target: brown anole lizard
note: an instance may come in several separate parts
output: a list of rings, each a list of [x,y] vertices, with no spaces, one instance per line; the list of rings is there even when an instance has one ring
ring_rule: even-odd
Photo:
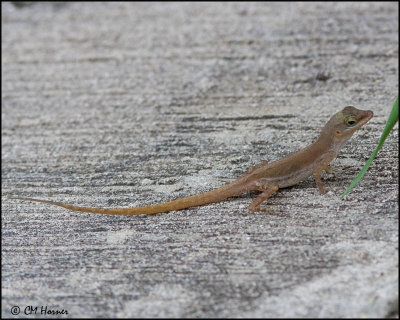
[[[203,193],[158,204],[147,206],[131,208],[90,208],[71,205],[53,201],[19,197],[13,199],[33,201],[63,207],[74,211],[118,215],[152,214],[184,209],[211,203],[252,190],[262,191],[260,195],[250,204],[249,209],[252,212],[266,209],[260,208],[260,204],[266,200],[279,189],[294,185],[312,175],[321,193],[326,193],[320,177],[321,171],[329,171],[328,165],[337,155],[341,147],[349,140],[353,133],[367,123],[373,116],[373,112],[360,110],[348,105],[341,111],[332,116],[323,128],[319,136],[315,142],[305,148],[272,163],[265,161],[251,168],[236,180],[219,188]]]

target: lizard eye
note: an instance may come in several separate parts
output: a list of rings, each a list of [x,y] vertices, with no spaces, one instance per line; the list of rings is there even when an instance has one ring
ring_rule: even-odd
[[[351,127],[355,125],[357,122],[355,117],[353,116],[352,116],[347,119],[346,120],[346,124]]]

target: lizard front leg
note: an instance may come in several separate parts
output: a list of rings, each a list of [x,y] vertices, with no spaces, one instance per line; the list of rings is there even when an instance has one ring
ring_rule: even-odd
[[[261,211],[268,211],[268,209],[266,208],[262,208],[261,209],[260,204],[265,201],[274,193],[279,189],[278,185],[274,184],[271,184],[271,182],[268,182],[263,179],[259,179],[259,180],[255,182],[255,189],[263,192],[250,204],[249,209],[250,212]]]
[[[321,194],[325,194],[327,192],[325,189],[321,180],[320,173],[321,175],[322,171],[331,172],[331,168],[329,167],[329,163],[335,158],[336,154],[332,152],[333,153],[329,153],[327,157],[324,158],[324,159],[316,169],[313,173],[313,176],[316,183],[319,189]]]
[[[324,169],[327,173],[332,174],[333,174],[335,170],[333,170],[335,169],[331,167],[333,166],[327,165],[325,169]]]

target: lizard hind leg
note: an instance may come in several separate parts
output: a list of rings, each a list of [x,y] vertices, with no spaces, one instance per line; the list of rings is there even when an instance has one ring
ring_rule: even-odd
[[[260,204],[265,201],[273,194],[278,191],[279,188],[278,185],[273,185],[266,183],[261,182],[263,181],[258,181],[257,184],[258,190],[262,191],[262,193],[250,204],[249,209],[250,212],[261,211],[269,211],[269,209],[267,208],[262,208],[261,209]]]

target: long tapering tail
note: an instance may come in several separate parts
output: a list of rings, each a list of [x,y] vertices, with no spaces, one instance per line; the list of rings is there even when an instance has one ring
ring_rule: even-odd
[[[241,193],[247,190],[243,186],[238,184],[234,180],[234,182],[208,192],[203,193],[158,204],[147,206],[131,208],[112,208],[108,209],[104,208],[92,208],[76,206],[53,201],[21,197],[15,197],[10,199],[14,199],[38,202],[63,207],[70,210],[84,212],[115,215],[128,215],[151,214],[162,213],[170,211],[183,209],[212,203]]]

